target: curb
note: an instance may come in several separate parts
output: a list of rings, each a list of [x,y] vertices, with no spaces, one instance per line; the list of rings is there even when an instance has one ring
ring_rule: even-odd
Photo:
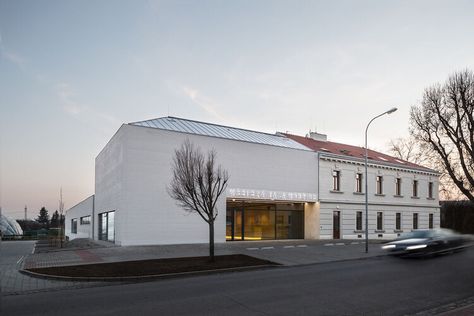
[[[273,264],[249,266],[245,267],[240,267],[219,269],[196,271],[173,273],[139,276],[117,277],[73,277],[45,274],[30,271],[26,269],[20,269],[19,272],[29,276],[44,279],[63,281],[76,281],[93,282],[91,281],[114,282],[143,281],[150,280],[165,279],[192,276],[216,274],[220,272],[226,273],[227,272],[238,272],[275,268],[292,268],[326,264],[341,262],[360,260],[365,260],[375,258],[384,257],[388,254],[382,254],[373,256],[341,259],[293,265],[286,265],[277,263]]]
[[[161,274],[138,276],[116,277],[72,277],[55,275],[45,274],[29,271],[25,269],[18,270],[21,273],[33,277],[44,279],[64,281],[84,281],[91,282],[95,281],[110,282],[143,281],[149,280],[164,279],[180,277],[203,275],[216,274],[220,272],[236,272],[283,267],[279,264],[267,264],[265,265],[258,265],[242,267],[228,268],[208,270],[194,271],[174,273]]]

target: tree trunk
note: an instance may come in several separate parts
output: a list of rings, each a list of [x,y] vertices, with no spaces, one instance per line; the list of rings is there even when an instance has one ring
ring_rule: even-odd
[[[209,224],[209,260],[212,262],[214,262],[214,221],[211,221]]]

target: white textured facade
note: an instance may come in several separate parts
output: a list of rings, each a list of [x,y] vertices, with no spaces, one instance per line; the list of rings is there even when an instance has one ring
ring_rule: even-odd
[[[230,203],[243,202],[264,204],[287,203],[289,209],[299,205],[304,209],[304,233],[300,236],[307,239],[334,239],[334,212],[340,212],[340,238],[357,239],[364,233],[356,228],[356,212],[364,210],[364,193],[355,193],[355,174],[364,170],[363,160],[318,152],[302,146],[292,148],[165,129],[124,124],[120,128],[96,158],[95,183],[95,198],[85,200],[66,213],[66,230],[70,238],[81,237],[103,239],[108,226],[108,238],[120,245],[199,243],[208,243],[208,226],[197,214],[190,214],[180,209],[168,194],[167,188],[171,180],[171,165],[174,152],[187,139],[204,151],[214,149],[217,153],[217,162],[227,170],[230,177],[227,190],[217,203],[219,213],[215,223],[215,242],[226,242],[226,209]],[[433,214],[433,226],[439,227],[438,175],[430,171],[374,162],[369,165],[369,237],[388,239],[396,237],[399,232],[413,230],[413,213],[418,213],[418,228],[428,228],[429,214]],[[92,223],[88,226],[78,224],[78,233],[71,233],[71,219],[88,215],[92,216]],[[383,195],[375,195],[375,178],[378,174],[383,176],[384,190]],[[340,187],[338,192],[333,191],[333,170],[340,171]],[[395,181],[397,177],[402,179],[402,196],[394,196]],[[411,198],[412,179],[418,180],[418,198]],[[383,212],[383,228],[377,231],[376,222],[377,212]],[[401,213],[401,229],[395,230],[395,213]],[[433,198],[427,198],[428,182],[434,182]],[[105,212],[113,212],[112,220],[106,225]]]
[[[440,227],[440,215],[438,195],[438,177],[436,173],[379,163],[368,163],[369,215],[368,222],[370,239],[394,239],[398,234],[413,230],[413,213],[418,214],[418,228],[429,228],[429,214],[433,214],[433,227]],[[333,239],[333,216],[335,211],[339,211],[341,216],[341,239],[355,239],[365,237],[365,181],[361,192],[356,192],[356,173],[362,174],[365,178],[365,166],[363,160],[350,159],[322,154],[319,160],[320,184],[319,198],[320,203],[321,239]],[[332,175],[335,170],[340,172],[340,191],[334,191]],[[376,194],[376,176],[383,176],[382,194]],[[356,230],[356,211],[362,212],[362,230]],[[382,212],[382,229],[377,229],[377,212]],[[401,195],[396,195],[396,178],[401,179]],[[413,197],[413,180],[418,181],[418,189],[417,196]],[[400,229],[396,230],[396,213],[400,213],[401,218]],[[433,198],[428,196],[429,181],[433,183]]]
[[[65,220],[65,234],[70,240],[78,238],[92,238],[92,229],[93,222],[92,220],[93,216],[92,212],[94,208],[94,194],[66,211]],[[73,226],[75,226],[75,230],[74,231]],[[75,225],[73,224],[75,221]]]

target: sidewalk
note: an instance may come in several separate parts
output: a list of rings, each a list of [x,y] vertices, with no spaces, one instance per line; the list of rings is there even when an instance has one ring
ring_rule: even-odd
[[[74,287],[94,286],[108,284],[103,282],[74,282],[36,279],[17,272],[20,269],[111,262],[164,258],[202,256],[208,256],[208,244],[161,245],[147,246],[106,247],[100,244],[92,248],[80,249],[69,249],[31,254],[27,255],[21,262],[12,262],[6,272],[2,274],[2,291],[4,295],[18,294],[24,292],[47,290]],[[383,255],[378,241],[369,244],[369,253],[365,254],[365,244],[360,241],[336,240],[286,240],[284,241],[263,241],[231,242],[216,244],[216,255],[235,254],[244,254],[272,261],[284,265],[291,266],[368,258]]]

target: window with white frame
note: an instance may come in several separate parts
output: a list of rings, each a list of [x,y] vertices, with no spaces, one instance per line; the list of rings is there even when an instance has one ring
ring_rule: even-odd
[[[401,196],[402,190],[402,179],[400,178],[396,178],[395,187],[395,195],[397,196]]]
[[[401,231],[401,213],[397,212],[396,214],[395,229],[399,231],[400,229]]]
[[[356,183],[356,185],[355,192],[360,193],[362,193],[362,185],[363,177],[362,173],[356,173],[356,179],[355,177]]]
[[[413,180],[413,192],[412,197],[418,197],[418,180]]]
[[[418,229],[418,213],[413,213],[413,229]]]
[[[357,211],[356,214],[356,230],[358,231],[362,231],[362,211]]]
[[[428,185],[428,198],[433,198],[433,182],[429,182]]]
[[[377,212],[377,230],[379,230],[379,231],[383,229],[383,212]]]
[[[376,179],[376,194],[382,195],[383,193],[383,176],[377,176]]]
[[[333,191],[340,191],[340,171],[338,170],[333,170]]]

